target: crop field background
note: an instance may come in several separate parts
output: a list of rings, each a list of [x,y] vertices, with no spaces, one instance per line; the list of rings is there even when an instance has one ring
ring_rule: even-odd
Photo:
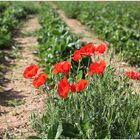
[[[77,1],[69,2],[65,1],[43,2],[10,2],[0,2],[0,125],[0,138],[13,139],[19,138],[24,139],[28,138],[31,139],[140,139],[140,13],[140,2],[108,2],[104,1],[88,2]]]

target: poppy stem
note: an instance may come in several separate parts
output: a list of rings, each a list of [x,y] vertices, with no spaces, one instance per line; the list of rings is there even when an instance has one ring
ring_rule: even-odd
[[[81,59],[78,64],[77,72],[77,74],[79,70],[81,65]],[[76,78],[78,81],[78,76]]]

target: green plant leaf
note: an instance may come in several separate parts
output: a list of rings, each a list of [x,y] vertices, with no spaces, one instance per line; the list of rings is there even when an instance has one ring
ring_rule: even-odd
[[[77,76],[77,81],[80,81],[82,78],[83,74],[82,70],[80,70]]]
[[[57,123],[53,125],[49,128],[48,133],[48,134],[47,138],[50,139],[58,139],[60,136],[63,130],[62,128],[62,124],[61,123]]]
[[[59,123],[59,125],[57,129],[57,133],[56,134],[55,139],[58,139],[60,136],[63,130],[62,127],[62,123]]]
[[[62,135],[66,137],[73,138],[77,138],[79,133],[79,130],[75,127],[73,127],[75,126],[69,123],[62,123],[63,130]]]

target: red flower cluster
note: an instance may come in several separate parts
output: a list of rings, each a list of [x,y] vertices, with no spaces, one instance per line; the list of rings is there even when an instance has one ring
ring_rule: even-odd
[[[96,74],[102,75],[103,74],[106,67],[106,62],[104,60],[100,60],[102,61],[92,63],[91,65],[90,63],[88,75],[91,76],[92,76],[93,73]]]
[[[73,60],[77,62],[81,60],[83,58],[81,57],[87,56],[91,56],[96,53],[99,55],[103,55],[107,50],[108,49],[107,44],[103,43],[102,43],[98,46],[97,47],[92,44],[89,44],[83,47],[79,50],[75,51],[72,57]]]
[[[77,62],[83,58],[85,56],[91,56],[96,53],[95,52],[99,55],[103,55],[107,49],[107,45],[104,43],[103,43],[96,47],[92,44],[89,44],[83,47],[79,50],[75,51],[72,57],[73,60]],[[75,93],[75,92],[79,92],[83,91],[86,87],[88,83],[88,80],[81,80],[76,84],[70,85],[67,79],[62,79],[59,84],[58,87],[58,92],[61,97],[64,98],[68,97],[68,94],[70,90]],[[106,67],[106,62],[104,60],[100,60],[102,61],[92,63],[89,67],[89,70],[88,75],[91,76],[92,76],[93,73],[96,74],[102,75],[103,74]],[[55,64],[54,68],[54,72],[55,74],[62,73],[66,75],[67,75],[71,67],[71,64],[69,62],[65,61],[63,62],[62,62]]]
[[[54,65],[54,72],[53,70],[54,74],[57,74],[62,73],[65,74],[67,77],[69,70],[70,72],[71,64],[72,63],[65,61],[58,63]]]
[[[67,98],[70,91],[74,92],[74,93],[78,92],[82,92],[87,86],[88,84],[88,80],[84,79],[80,80],[78,83],[70,85],[67,78],[69,72],[72,66],[70,62],[66,61],[55,63],[53,72],[54,74],[58,74],[60,73],[64,74],[64,78],[61,80],[60,81],[58,85],[58,92],[59,96],[63,98]],[[107,50],[108,49],[107,44],[103,43],[102,43],[98,46],[97,47],[92,44],[89,44],[83,47],[79,50],[75,51],[72,57],[72,60],[79,62],[83,57],[87,56],[91,56],[96,54],[99,55],[99,56],[104,54]],[[94,74],[103,75],[106,68],[106,62],[103,60],[99,60],[99,61],[91,63],[89,67],[88,74],[88,76],[92,76]],[[31,65],[24,70],[23,76],[28,79],[29,78],[33,78],[37,73],[39,69],[39,66],[33,65]],[[44,84],[45,84],[46,80],[48,76],[47,74],[42,73],[35,77],[33,81],[33,86],[36,88],[38,88]],[[128,78],[136,80],[140,80],[140,74],[139,72],[127,71],[125,74]]]
[[[32,77],[36,76],[37,73],[39,69],[39,66],[35,65],[30,65],[29,67],[25,68],[24,72],[23,73],[24,78],[29,79],[30,78],[34,78]],[[36,77],[35,77],[33,81],[33,85],[35,88],[39,88],[41,86],[45,83],[48,76],[49,75],[45,74],[42,73],[40,74]]]
[[[62,61],[64,62],[55,63],[53,72],[54,74],[58,74],[60,73],[64,74],[65,78],[61,79],[58,85],[58,91],[59,95],[63,98],[67,98],[70,90],[75,93],[76,92],[81,92],[85,89],[88,84],[88,80],[80,80],[78,83],[70,85],[68,81],[67,76],[71,68],[71,63],[67,61]],[[89,44],[83,47],[79,50],[75,51],[73,56],[72,59],[77,62],[83,58],[83,57],[87,56],[91,56],[96,53],[99,55],[105,54],[104,53],[107,49],[107,45],[104,43],[103,43],[96,47],[92,44]],[[106,64],[104,60],[101,60],[101,61],[93,63],[90,65],[88,75],[91,76],[92,76],[93,72],[95,74],[103,74],[106,67]],[[30,78],[34,77],[37,73],[39,69],[39,67],[35,65],[31,65],[25,69],[23,74],[25,78]],[[49,75],[45,74],[42,73],[40,74],[34,78],[33,82],[33,86],[36,88],[38,88],[44,84],[45,84],[46,80],[48,76]]]
[[[59,84],[58,85],[58,90],[59,96],[63,98],[67,98],[70,90],[73,92],[79,92],[83,91],[86,87],[88,83],[88,80],[82,80],[78,82],[78,83],[74,85],[70,85],[67,79],[63,78],[65,79],[60,80]]]
[[[140,73],[138,72],[131,71],[127,71],[126,73],[125,71],[125,75],[129,78],[135,80],[140,80]]]

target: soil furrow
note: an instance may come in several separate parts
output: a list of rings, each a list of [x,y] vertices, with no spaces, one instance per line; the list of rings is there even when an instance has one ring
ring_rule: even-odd
[[[24,69],[28,66],[33,63],[36,64],[38,63],[38,59],[33,54],[34,51],[36,51],[36,47],[38,44],[37,39],[36,37],[31,35],[29,36],[25,35],[27,36],[19,37],[15,37],[14,40],[20,45],[22,49],[20,52],[20,58],[18,58],[12,62],[14,66],[5,76],[5,77],[9,82],[7,83],[5,88],[2,94],[2,101],[0,101],[3,104],[0,104],[0,113],[1,111],[0,117],[0,121],[1,125],[0,126],[0,137],[4,138],[4,135],[8,134],[12,135],[16,138],[22,138],[23,135],[24,139],[27,136],[33,133],[35,133],[33,129],[31,128],[30,123],[30,116],[33,111],[42,112],[44,104],[44,95],[39,95],[39,96],[35,93],[37,92],[32,85],[31,80],[24,79],[22,74]],[[21,30],[19,31],[22,33],[30,34],[34,32],[40,28],[40,26],[36,17],[31,17],[23,26]],[[22,103],[19,105],[11,106],[9,102],[14,102],[15,99],[16,103]]]

